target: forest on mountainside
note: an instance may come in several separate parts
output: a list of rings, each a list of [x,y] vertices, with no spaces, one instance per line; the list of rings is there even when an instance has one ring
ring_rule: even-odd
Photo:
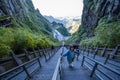
[[[118,0],[83,0],[84,4],[83,12],[82,17],[82,22],[80,26],[78,31],[77,32],[73,34],[72,38],[69,39],[66,43],[68,44],[72,42],[72,43],[77,44],[75,43],[85,46],[101,46],[114,47],[118,44],[120,44],[120,1]]]
[[[1,3],[0,10],[0,57],[10,56],[9,55],[9,50],[11,49],[15,51],[15,53],[19,54],[20,53],[24,50],[22,49],[28,49],[40,47],[40,48],[44,47],[48,47],[54,45],[58,45],[61,43],[57,41],[59,40],[53,38],[52,28],[50,22],[44,18],[41,14],[37,8],[37,10],[35,9],[31,0],[0,0],[0,5]]]

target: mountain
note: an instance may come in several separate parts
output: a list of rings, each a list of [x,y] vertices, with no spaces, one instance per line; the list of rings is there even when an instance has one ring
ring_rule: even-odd
[[[72,34],[76,32],[78,30],[79,26],[81,23],[81,17],[79,16],[75,16],[74,18],[74,16],[60,17],[55,17],[55,18],[51,16],[44,16],[50,23],[54,22],[58,23],[62,23],[63,24],[66,29],[67,27],[68,32]]]
[[[59,42],[57,40],[53,38],[53,34],[52,31],[53,29],[50,22],[42,16],[38,9],[35,10],[35,9],[31,0],[0,0],[0,50],[0,57],[8,56],[9,54],[9,50],[12,49],[17,53],[17,54],[22,52],[24,48],[28,49],[40,47],[40,48],[45,47],[46,47],[53,45],[57,45],[55,44]]]
[[[20,19],[18,20],[20,20],[27,23],[28,22],[30,22],[32,24],[38,26],[36,27],[41,27],[45,29],[44,31],[43,29],[43,32],[46,31],[49,33],[50,32],[52,32],[52,30],[50,26],[50,24],[40,13],[38,9],[36,10],[35,10],[31,0],[10,0],[12,1],[4,0],[0,0],[1,7],[0,8],[0,19],[6,19],[10,17],[11,19],[11,23],[13,19],[12,18],[14,18],[14,20]],[[2,23],[1,24],[2,26]]]
[[[72,34],[76,32],[78,29],[81,23],[81,20],[79,19],[74,19],[74,18],[70,20],[69,21],[66,25],[67,30]]]
[[[52,24],[53,28],[60,32],[63,36],[70,36],[70,34],[67,30],[62,23],[57,23],[54,21],[50,24]]]
[[[117,30],[120,30],[120,0],[83,0],[84,5],[82,17],[82,22],[80,27],[79,28],[79,29],[68,42],[73,42],[71,41],[76,42],[81,44],[81,45],[98,46],[98,45],[101,46],[115,47],[118,44],[120,44],[120,31]]]
[[[67,28],[68,32],[72,34],[76,32],[78,29],[81,23],[81,17],[79,16],[69,16],[65,17],[55,17],[60,20],[65,21],[67,22],[65,26]]]
[[[84,0],[84,5],[82,19],[82,23],[84,28],[88,34],[89,36],[93,36],[94,34],[94,30],[98,25],[100,20],[104,18],[105,16],[108,20],[109,19],[115,18],[116,20],[120,19],[120,0],[99,0],[101,1],[95,0]]]
[[[55,22],[60,23],[61,23],[65,26],[68,21],[66,20],[62,20],[58,18],[54,18],[53,16],[45,16],[47,15],[43,16],[51,23],[55,21]]]

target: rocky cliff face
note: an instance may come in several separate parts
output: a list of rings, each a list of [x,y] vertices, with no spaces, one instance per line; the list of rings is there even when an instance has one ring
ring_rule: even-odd
[[[0,0],[0,16],[6,16],[4,15],[11,16],[12,16],[22,19],[24,18],[24,13],[28,11],[25,5],[25,0]]]
[[[102,18],[106,16],[108,19],[111,18],[116,18],[114,19],[119,20],[120,18],[120,0],[82,0],[84,1],[84,5],[82,19],[82,25],[87,33],[89,37],[94,35],[94,30],[97,26],[98,25],[98,21]]]
[[[19,22],[19,21],[17,21],[19,18],[19,20],[24,21],[22,22],[26,24],[30,27],[31,26],[34,26],[31,28],[36,28],[37,31],[40,26],[40,28],[42,27],[41,31],[42,30],[45,34],[47,31],[48,35],[50,31],[52,34],[52,30],[50,22],[47,21],[41,14],[38,9],[36,11],[33,4],[31,0],[0,0],[0,26],[4,27],[5,26],[6,28],[6,24],[8,24],[11,22],[9,21],[13,22],[13,21],[13,20],[17,20],[15,21],[14,22],[16,23],[11,23],[11,24],[18,24],[20,27]],[[15,22],[18,22],[19,23],[17,23]],[[7,26],[8,28],[8,25]]]

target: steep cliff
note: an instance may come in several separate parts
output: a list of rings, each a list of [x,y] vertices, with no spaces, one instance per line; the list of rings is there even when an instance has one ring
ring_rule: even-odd
[[[71,41],[79,43],[82,45],[104,46],[114,47],[115,46],[118,44],[120,44],[120,35],[119,37],[120,33],[120,0],[83,0],[84,5],[82,17],[82,22],[80,27],[79,28],[78,32],[76,32],[73,36],[68,42],[73,42]]]
[[[113,18],[117,19],[116,20],[120,19],[120,0],[83,0],[84,5],[82,19],[82,25],[88,34],[88,36],[92,36],[94,35],[94,31],[95,29],[98,25],[98,21],[102,18],[106,16],[108,19]]]
[[[21,19],[24,19],[25,16],[24,13],[27,13],[28,9],[25,5],[25,0],[0,0],[0,16],[5,16],[5,15],[9,16],[13,16]]]
[[[52,30],[50,26],[50,23],[40,14],[39,10],[35,10],[31,0],[0,0],[0,21],[1,21],[0,23],[1,27],[4,23],[5,25],[5,19],[8,19],[6,18],[11,17],[13,21],[13,17],[15,21],[16,20],[18,19],[24,22],[29,24],[29,22],[31,27],[33,24],[35,29],[35,26],[40,27],[42,27],[43,32],[45,31],[52,32]],[[20,23],[15,23],[18,24]],[[43,30],[44,29],[46,30]]]

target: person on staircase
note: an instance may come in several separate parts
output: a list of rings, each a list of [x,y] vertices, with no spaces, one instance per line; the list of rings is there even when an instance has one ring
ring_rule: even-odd
[[[67,60],[69,65],[69,67],[73,67],[73,63],[75,58],[76,52],[75,54],[74,47],[72,46],[70,46],[70,49],[62,56],[65,57],[67,56]]]
[[[73,48],[74,46],[74,50],[76,54],[76,60],[78,61],[80,53],[79,49],[79,45],[74,45]]]

